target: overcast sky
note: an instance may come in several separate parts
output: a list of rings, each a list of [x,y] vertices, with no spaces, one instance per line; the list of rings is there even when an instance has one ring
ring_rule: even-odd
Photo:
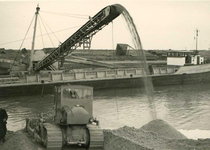
[[[35,12],[38,3],[40,7],[40,17],[38,23],[35,49],[39,49],[45,47],[58,47],[59,41],[63,42],[85,23],[88,21],[88,16],[93,16],[106,6],[118,3],[124,6],[128,11],[132,17],[136,26],[143,45],[143,49],[161,49],[188,50],[195,49],[195,32],[197,27],[199,30],[198,45],[198,49],[210,49],[210,1],[141,1],[137,0],[117,1],[109,0],[111,1],[99,0],[80,0],[76,1],[10,1],[8,2],[0,1],[0,17],[1,21],[0,26],[0,48],[13,49],[19,49],[28,29]],[[93,37],[92,44],[92,49],[109,49],[116,48],[116,43],[126,43],[133,46],[130,35],[121,16],[120,16],[102,30]],[[22,46],[28,49],[31,49],[31,45],[33,32],[34,21]],[[56,37],[52,34],[50,34],[51,40],[46,33],[50,33],[53,31]],[[69,17],[73,14],[80,14],[76,17]],[[44,28],[42,22],[46,23]],[[48,30],[47,32],[45,31],[45,27]],[[43,38],[40,37],[42,33]]]

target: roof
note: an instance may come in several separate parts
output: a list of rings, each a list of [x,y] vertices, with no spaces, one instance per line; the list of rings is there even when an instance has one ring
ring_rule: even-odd
[[[179,52],[186,53],[194,53],[194,51],[189,51],[185,50],[181,51],[182,50],[178,51],[175,51],[171,50],[166,52],[177,52],[181,53]]]
[[[127,50],[128,45],[126,44],[117,44],[117,45],[116,49],[120,49]]]
[[[67,85],[58,85],[63,89],[67,88],[74,89],[88,89],[93,91],[93,87],[82,85],[71,85],[65,84]]]
[[[4,48],[0,48],[0,54],[6,54],[6,52]]]

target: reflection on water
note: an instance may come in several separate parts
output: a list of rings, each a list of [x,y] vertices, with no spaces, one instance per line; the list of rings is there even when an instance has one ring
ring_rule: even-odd
[[[210,96],[209,98],[210,90],[210,85],[206,84],[200,85],[184,85],[156,87],[154,97],[157,114],[157,118],[161,119],[167,122],[177,129],[186,130],[193,130],[197,129],[202,130],[210,130]],[[116,128],[124,126],[124,125],[131,126],[138,128],[152,120],[152,117],[150,113],[151,107],[148,103],[147,96],[143,90],[144,89],[113,89],[109,90],[105,90],[95,91],[94,94],[93,112],[96,117],[100,120],[100,124],[102,128]],[[17,130],[23,128],[25,125],[25,118],[38,115],[43,112],[51,115],[53,104],[53,95],[45,95],[42,99],[41,94],[37,96],[14,97],[4,98],[0,98],[0,107],[6,109],[9,115],[8,126],[8,130]]]
[[[8,130],[18,130],[24,127],[25,127],[25,118],[30,117],[34,117],[38,115],[43,112],[47,112],[50,110],[52,110],[53,102],[53,97],[52,95],[48,95],[43,97],[39,96],[34,96],[16,97],[0,98],[0,107],[6,109],[9,116],[7,126]]]
[[[162,118],[172,124],[175,128],[189,130],[198,129],[205,130],[209,130],[210,128],[210,122],[208,121],[210,117],[210,99],[209,95],[210,91],[210,85],[206,84],[200,84],[202,85],[197,85],[177,86],[169,87],[165,89],[163,87],[158,89],[159,91],[156,95],[156,101],[158,101],[157,98],[164,100],[165,109],[162,110],[167,110],[167,114]]]

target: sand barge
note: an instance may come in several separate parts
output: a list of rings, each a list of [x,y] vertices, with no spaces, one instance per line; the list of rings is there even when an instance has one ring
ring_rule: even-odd
[[[188,139],[181,133],[167,123],[161,120],[153,120],[139,129],[131,127],[124,127],[114,130],[104,130],[104,149],[107,150],[164,150],[188,150],[194,149],[199,150],[210,149],[210,139],[206,139],[194,140]],[[6,137],[6,141],[4,144],[0,144],[0,149],[3,150],[41,150],[45,148],[35,142],[35,140],[26,133],[24,129],[16,132],[10,132]]]

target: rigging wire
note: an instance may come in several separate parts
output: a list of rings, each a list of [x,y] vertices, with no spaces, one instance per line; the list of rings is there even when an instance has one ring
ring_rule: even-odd
[[[43,48],[44,46],[44,42],[42,32],[40,21],[39,19],[38,19],[40,31],[42,40]]]
[[[21,49],[24,42],[28,33],[33,21],[35,17],[35,15],[34,15],[28,29],[27,30],[27,31],[21,44],[17,54],[15,58],[11,67],[11,71],[13,67],[18,55],[19,55],[20,51],[20,49]]]
[[[51,34],[61,32],[75,28],[81,27],[83,25],[80,25],[76,26],[64,29],[60,30],[58,30],[54,32],[48,33]],[[23,39],[19,40],[13,41],[10,42],[2,43],[0,45],[4,45],[18,42],[22,41]],[[33,38],[31,37],[27,38],[24,38],[27,40]],[[39,37],[42,35],[39,35],[35,37]],[[48,34],[43,34],[43,36],[46,35]]]
[[[88,19],[89,16],[87,15],[75,14],[61,13],[50,12],[44,11],[40,11],[42,12],[51,14],[63,16],[76,18],[83,19]],[[85,17],[82,17],[83,16]]]
[[[51,29],[48,25],[43,19],[40,15],[41,20],[44,26],[45,23],[46,25],[49,29],[51,32],[55,37],[58,41],[60,43],[61,43],[59,39],[58,38]]]
[[[41,11],[42,12],[48,13],[57,14],[67,15],[80,16],[87,16],[88,17],[90,15],[79,14],[75,14],[67,13],[55,12]]]
[[[45,24],[43,22],[42,18],[40,17],[41,18],[41,21],[54,48],[55,47],[50,36],[49,35],[47,28],[45,27]],[[40,15],[39,15],[40,16]]]

